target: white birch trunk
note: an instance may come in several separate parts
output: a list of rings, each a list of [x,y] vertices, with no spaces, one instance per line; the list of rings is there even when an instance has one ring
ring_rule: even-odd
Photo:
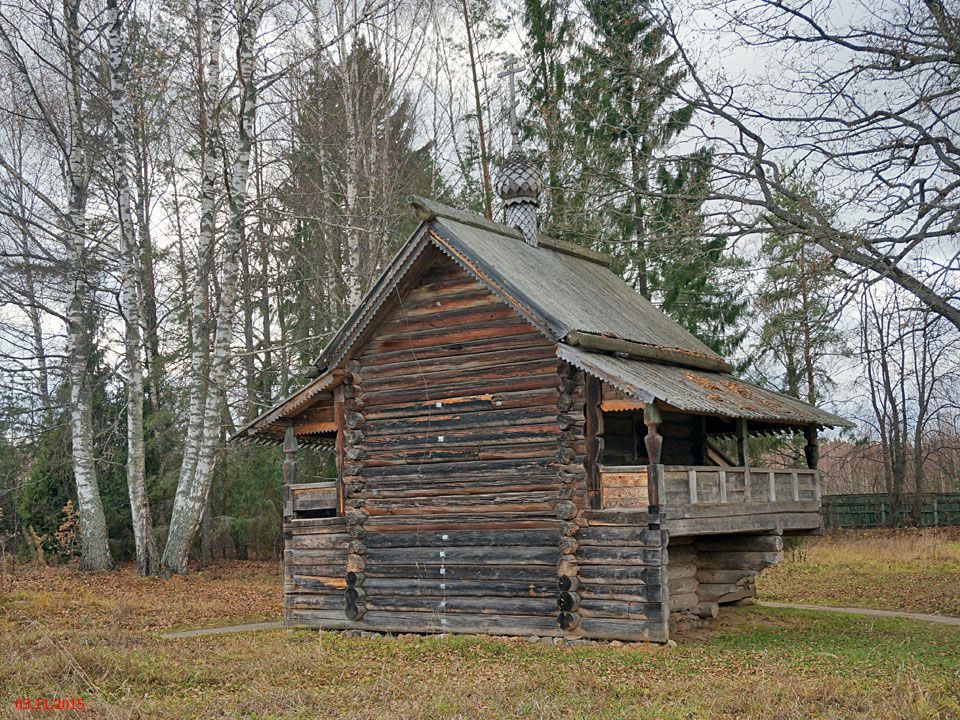
[[[114,175],[120,243],[119,252],[122,279],[120,301],[125,320],[125,358],[127,369],[127,440],[128,446],[126,472],[136,552],[137,573],[145,576],[157,574],[158,566],[157,550],[146,486],[143,414],[144,381],[141,355],[140,308],[138,253],[132,214],[125,136],[123,126],[128,108],[124,87],[123,48],[122,38],[123,20],[118,10],[116,0],[107,0],[107,13],[114,165]]]
[[[90,386],[89,368],[93,347],[89,309],[92,304],[87,287],[85,238],[87,193],[89,173],[85,156],[80,74],[79,0],[67,0],[63,6],[67,35],[68,75],[70,98],[69,106],[70,146],[66,164],[68,204],[65,241],[70,271],[70,294],[67,311],[67,363],[72,454],[77,492],[81,547],[81,568],[93,570],[110,569],[112,562],[107,537],[105,518],[97,481],[92,414],[92,390]]]
[[[255,40],[263,10],[260,0],[254,0],[249,8],[238,2],[237,14],[240,19],[238,57],[238,70],[240,91],[239,128],[236,155],[229,175],[230,189],[230,219],[224,242],[224,259],[220,286],[221,290],[216,326],[208,389],[204,406],[201,441],[194,474],[190,482],[178,490],[175,507],[177,530],[175,534],[173,521],[164,556],[164,566],[171,572],[184,573],[186,569],[190,546],[200,526],[216,459],[216,449],[221,433],[221,422],[226,395],[226,383],[229,371],[235,322],[238,278],[238,250],[243,237],[247,206],[248,188],[256,112],[255,57]]]
[[[199,89],[201,100],[201,140],[203,147],[200,205],[200,223],[191,306],[191,378],[186,435],[174,506],[161,566],[167,571],[184,572],[186,568],[186,553],[189,549],[189,539],[184,550],[184,539],[190,536],[190,518],[193,512],[193,485],[202,439],[207,389],[207,373],[209,350],[209,290],[216,220],[215,186],[220,95],[220,62],[223,10],[219,0],[212,0],[204,6],[210,19],[210,29],[206,76]],[[202,53],[203,41],[198,47]]]
[[[356,32],[347,33],[344,28],[347,19],[342,15],[339,29],[341,65],[345,74],[341,81],[342,97],[347,125],[347,158],[348,164],[345,182],[345,210],[346,220],[345,236],[346,245],[344,274],[346,282],[346,317],[357,308],[362,298],[361,285],[361,274],[362,270],[360,232],[357,220],[358,189],[361,178],[359,144],[358,112],[356,96],[359,91],[358,61],[354,54],[356,37]]]

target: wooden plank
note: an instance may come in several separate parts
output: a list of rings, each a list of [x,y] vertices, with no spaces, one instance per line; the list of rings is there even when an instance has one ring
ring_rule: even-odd
[[[663,524],[672,536],[697,535],[728,533],[740,533],[781,530],[815,530],[821,526],[821,517],[819,513],[810,512],[800,513],[779,512],[723,517],[707,517],[680,519],[664,519]]]
[[[688,495],[690,504],[695,505],[698,501],[697,470],[691,468],[687,470]]]

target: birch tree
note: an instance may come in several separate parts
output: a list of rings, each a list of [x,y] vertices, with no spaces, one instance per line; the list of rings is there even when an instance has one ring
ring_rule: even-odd
[[[127,139],[124,127],[130,115],[125,85],[126,77],[124,55],[124,18],[117,6],[117,0],[107,0],[108,41],[114,189],[118,232],[121,281],[120,304],[124,317],[124,345],[127,376],[127,453],[126,470],[135,545],[137,570],[140,575],[154,575],[158,568],[157,546],[153,529],[146,483],[143,418],[144,404],[144,384],[142,360],[141,312],[139,252],[132,212],[129,176]]]
[[[64,247],[65,269],[66,376],[69,387],[69,414],[72,444],[72,461],[77,494],[81,545],[81,568],[101,571],[112,566],[104,513],[97,480],[93,426],[91,367],[95,348],[93,318],[95,302],[91,286],[91,259],[88,246],[87,209],[92,172],[92,160],[88,143],[86,56],[87,41],[81,31],[81,0],[64,0],[58,9],[29,4],[13,17],[0,10],[0,49],[26,91],[35,117],[58,156],[63,182],[63,203],[36,187],[31,188],[46,205],[54,219]],[[16,170],[0,149],[0,167],[16,176]],[[55,83],[61,87],[61,95],[56,95],[50,73],[55,72]],[[48,62],[52,55],[58,62]]]
[[[190,546],[200,526],[212,476],[216,449],[221,433],[221,420],[225,399],[235,321],[238,275],[238,253],[247,215],[248,185],[256,115],[255,42],[263,11],[261,0],[253,0],[250,4],[238,2],[236,8],[238,18],[237,83],[240,95],[238,105],[238,133],[234,160],[228,175],[229,220],[224,242],[220,292],[208,386],[203,406],[200,440],[194,471],[179,484],[163,561],[164,568],[171,572],[186,572]],[[204,203],[211,199],[204,195]],[[205,205],[204,211],[212,209]]]

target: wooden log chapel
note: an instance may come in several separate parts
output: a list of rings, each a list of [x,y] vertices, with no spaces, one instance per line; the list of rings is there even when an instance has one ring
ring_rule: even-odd
[[[726,362],[616,276],[602,253],[545,236],[537,230],[536,208],[542,180],[515,140],[496,185],[505,207],[504,225],[417,197],[411,201],[421,222],[375,285],[320,355],[309,383],[240,430],[235,439],[284,444],[285,621],[289,626],[398,632],[460,632],[666,642],[672,615],[716,616],[719,606],[753,597],[755,575],[782,558],[782,536],[818,532],[821,527],[817,429],[849,425],[844,419],[797,400],[738,380]],[[751,468],[746,445],[756,435],[787,432],[806,436],[806,469]],[[299,483],[295,472],[300,445],[335,448],[339,476],[335,482]],[[736,438],[736,458],[729,458],[715,446],[716,437]]]

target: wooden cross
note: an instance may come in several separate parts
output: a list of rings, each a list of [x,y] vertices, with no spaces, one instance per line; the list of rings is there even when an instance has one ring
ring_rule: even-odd
[[[519,145],[519,130],[516,113],[517,103],[515,95],[515,76],[526,69],[518,64],[517,56],[510,54],[505,61],[505,69],[497,75],[501,78],[508,77],[508,85],[510,129],[513,139],[513,145]]]

